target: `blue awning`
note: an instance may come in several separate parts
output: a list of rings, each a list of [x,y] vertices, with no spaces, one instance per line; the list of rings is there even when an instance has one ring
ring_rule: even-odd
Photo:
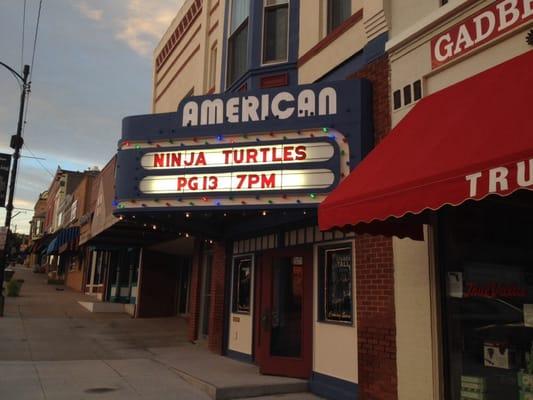
[[[59,248],[58,241],[58,237],[56,237],[50,242],[46,250],[46,254],[48,255],[57,254]]]
[[[76,227],[71,227],[64,229],[59,233],[58,238],[58,247],[60,247],[66,243],[68,243],[73,241],[79,237],[79,233],[80,233],[79,227],[75,226]]]

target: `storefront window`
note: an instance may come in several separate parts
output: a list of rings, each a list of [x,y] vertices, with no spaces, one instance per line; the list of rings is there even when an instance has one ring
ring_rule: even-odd
[[[319,272],[318,276],[319,296],[319,320],[327,322],[352,323],[353,306],[352,295],[353,269],[352,249],[351,244],[344,243],[333,247],[327,247],[319,249]]]
[[[523,206],[533,201],[530,193],[518,193],[507,199],[492,199],[447,210],[441,214],[439,235],[440,255],[444,296],[443,315],[445,330],[444,352],[446,360],[448,398],[452,400],[472,399],[489,400],[516,399],[533,399],[533,217],[529,209]]]
[[[246,256],[235,257],[233,261],[233,305],[232,310],[236,313],[250,313],[251,295],[251,285],[253,262],[253,256],[248,255]]]

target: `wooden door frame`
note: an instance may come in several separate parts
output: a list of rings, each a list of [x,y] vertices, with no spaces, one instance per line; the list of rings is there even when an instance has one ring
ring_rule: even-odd
[[[261,324],[261,319],[265,297],[264,277],[266,266],[271,267],[271,261],[276,258],[304,255],[304,275],[302,301],[302,322],[303,326],[302,333],[302,358],[290,358],[291,361],[300,361],[304,364],[302,368],[305,370],[299,377],[304,379],[309,378],[312,372],[313,352],[313,279],[314,251],[312,243],[288,248],[267,250],[261,253],[260,259],[258,257],[254,293],[254,318],[253,325],[255,334],[253,336],[253,352],[255,356],[255,362],[261,367],[262,363],[268,363],[267,358],[267,348],[260,345],[265,344]],[[290,367],[286,367],[280,366],[279,371],[274,372],[277,375],[294,376]]]

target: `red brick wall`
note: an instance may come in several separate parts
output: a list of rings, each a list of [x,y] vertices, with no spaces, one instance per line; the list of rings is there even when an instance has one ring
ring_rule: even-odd
[[[357,311],[358,333],[359,400],[397,400],[396,337],[394,291],[394,274],[392,241],[391,237],[360,235],[356,240]],[[384,55],[371,63],[362,70],[350,76],[349,78],[366,78],[372,82],[373,104],[373,120],[376,144],[388,134],[391,128],[390,107],[389,99],[390,73],[388,56]]]
[[[81,270],[75,270],[73,271],[68,271],[66,277],[66,286],[76,291],[80,292],[82,291],[83,271]]]
[[[141,284],[139,290],[139,295],[136,316],[140,318],[155,317],[167,317],[176,315],[176,295],[178,263],[176,256],[153,251],[143,250],[143,263],[141,273]]]
[[[380,236],[365,235],[358,235],[355,242],[356,252],[356,263],[358,340],[359,399],[366,400],[397,400],[396,341],[394,291],[394,276],[392,238]]]
[[[226,263],[225,244],[222,242],[216,242],[213,247],[213,264],[212,271],[211,294],[211,308],[209,318],[208,345],[209,349],[215,353],[222,354],[223,342],[224,318],[225,267]]]
[[[388,55],[383,55],[368,65],[363,69],[354,74],[349,76],[348,79],[365,78],[372,82],[373,106],[373,119],[376,144],[390,131],[391,127],[389,91],[390,83],[390,69]]]
[[[201,247],[200,242],[197,238],[195,242],[191,267],[191,277],[189,297],[189,313],[188,334],[188,338],[191,342],[197,340],[198,335],[200,304],[201,281],[200,278],[201,263],[202,259],[201,254]]]
[[[211,303],[209,313],[208,342],[208,348],[215,353],[222,354],[223,344],[224,317],[225,265],[226,261],[225,244],[221,242],[212,245],[211,250],[213,253],[213,260],[211,280]],[[198,339],[201,297],[201,283],[203,257],[204,247],[199,239],[196,241],[192,263],[189,313],[188,336],[189,340],[194,341]]]

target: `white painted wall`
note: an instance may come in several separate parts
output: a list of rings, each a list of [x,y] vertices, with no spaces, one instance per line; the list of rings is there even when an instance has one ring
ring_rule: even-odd
[[[357,311],[355,302],[356,296],[356,283],[355,270],[357,263],[354,241],[340,241],[338,242],[328,242],[327,245],[339,243],[351,243],[353,251],[352,257],[354,261],[353,276],[353,284],[352,282],[354,305],[353,325],[350,326],[318,322],[318,288],[317,284],[318,280],[318,251],[319,245],[314,245],[314,258],[313,267],[314,271],[313,282],[314,287],[313,292],[313,320],[313,371],[326,375],[351,382],[358,383],[358,374],[357,367],[358,363],[357,350],[357,323],[356,319]]]
[[[427,234],[424,241],[417,241],[406,239],[393,238],[393,250],[395,277],[395,309],[396,315],[397,349],[398,397],[401,400],[426,399],[438,399],[435,390],[434,373],[436,367],[433,355],[432,323],[431,280]]]
[[[252,256],[254,261],[253,262],[251,280],[251,287],[250,314],[232,313],[232,301],[230,301],[230,313],[228,347],[230,350],[250,355],[252,355],[253,337],[253,333],[254,301],[253,303],[255,287],[254,289],[255,273],[255,257]],[[230,299],[233,300],[233,277],[234,269],[232,264],[232,274],[231,278],[232,286]]]

